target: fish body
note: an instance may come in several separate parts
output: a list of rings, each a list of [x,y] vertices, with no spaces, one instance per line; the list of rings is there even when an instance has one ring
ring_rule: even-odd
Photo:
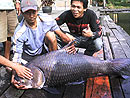
[[[18,82],[19,80],[23,86],[24,85],[28,88],[41,88],[44,86],[53,87],[62,85],[73,82],[81,78],[86,79],[89,77],[94,77],[99,75],[100,73],[106,75],[130,75],[130,59],[125,58],[123,59],[105,60],[100,60],[100,59],[85,55],[76,53],[77,54],[70,54],[66,53],[65,49],[61,49],[61,50],[54,51],[38,57],[34,60],[25,65],[32,70],[33,75],[33,79],[31,80],[23,79],[19,78]]]

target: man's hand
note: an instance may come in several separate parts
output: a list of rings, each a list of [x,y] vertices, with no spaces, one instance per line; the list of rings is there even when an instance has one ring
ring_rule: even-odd
[[[13,69],[12,74],[11,82],[16,88],[21,89],[29,89],[27,88],[23,85],[20,85],[22,84],[14,79],[16,73]]]
[[[16,65],[15,64],[14,68],[18,76],[22,78],[26,78],[30,80],[30,79],[34,78],[31,76],[34,74],[32,74],[30,69],[26,67],[21,65],[22,64],[15,63]]]
[[[68,52],[67,53],[71,54],[75,54],[76,52],[76,50],[74,44],[72,44],[72,45],[64,49]]]
[[[15,87],[19,89],[29,89],[27,88],[23,85],[21,85],[21,83],[16,81],[15,79],[12,84],[14,84]]]
[[[89,25],[88,23],[88,27],[84,29],[83,28],[82,35],[86,37],[90,37],[94,36],[92,31],[91,30],[91,29]]]
[[[76,38],[71,35],[67,33],[65,34],[69,37],[70,41],[72,41],[76,39]]]

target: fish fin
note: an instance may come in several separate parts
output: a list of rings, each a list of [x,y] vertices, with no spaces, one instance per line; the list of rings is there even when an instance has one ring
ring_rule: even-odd
[[[67,85],[77,85],[81,84],[85,82],[83,78],[82,77],[78,80],[73,82],[68,83]]]
[[[125,75],[121,75],[121,76],[123,79],[127,79],[130,78],[130,76]]]
[[[66,84],[69,85],[78,85],[83,83],[86,82],[82,80],[82,81],[73,82]]]

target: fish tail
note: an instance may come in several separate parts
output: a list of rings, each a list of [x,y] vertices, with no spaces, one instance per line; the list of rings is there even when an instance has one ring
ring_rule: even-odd
[[[117,73],[121,75],[125,75],[130,76],[130,59],[125,58],[123,59],[117,59],[111,60],[111,65],[110,65],[112,69],[115,73]]]

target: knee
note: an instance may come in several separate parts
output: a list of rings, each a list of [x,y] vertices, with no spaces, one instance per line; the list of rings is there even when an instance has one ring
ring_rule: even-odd
[[[101,50],[103,46],[103,43],[101,38],[98,38],[94,40],[94,43],[97,51]]]
[[[56,42],[56,37],[54,32],[50,32],[50,31],[46,33],[45,38],[45,42],[47,43],[51,43],[52,44]]]

